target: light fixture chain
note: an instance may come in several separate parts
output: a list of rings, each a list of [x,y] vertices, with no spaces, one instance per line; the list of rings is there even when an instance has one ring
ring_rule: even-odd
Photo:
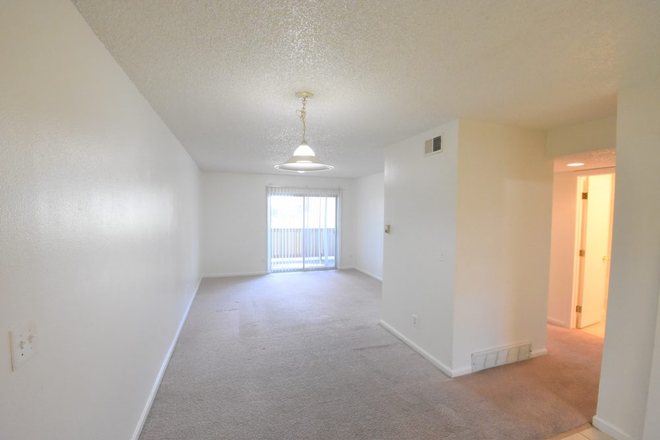
[[[300,119],[302,123],[303,127],[303,141],[306,141],[306,106],[307,98],[303,96],[302,101],[302,109],[298,110],[296,110],[296,112]]]

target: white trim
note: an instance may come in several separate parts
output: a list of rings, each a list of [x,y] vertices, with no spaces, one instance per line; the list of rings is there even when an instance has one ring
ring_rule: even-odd
[[[543,349],[532,350],[532,352],[530,354],[530,359],[533,358],[543,356],[548,354],[548,352],[547,348],[541,348]]]
[[[133,434],[132,440],[138,440],[152,406],[158,390],[168,365],[181,332],[186,321],[192,305],[195,299],[201,283],[204,277],[200,277],[191,299],[187,307],[168,351],[164,359],[151,391]]]
[[[547,317],[547,323],[558,326],[566,328],[570,328],[570,325],[566,323],[563,321],[549,317]]]
[[[337,267],[337,270],[355,270],[357,269],[353,266],[345,266],[341,267]]]
[[[452,369],[453,373],[452,377],[457,377],[467,375],[472,373],[473,372],[471,366],[469,367],[460,368]]]
[[[455,377],[465,369],[462,369],[456,372],[454,371],[436,358],[413,342],[383,320],[380,320],[379,323],[383,328],[395,336],[430,362],[446,375],[450,377]]]
[[[623,431],[619,428],[606,421],[602,419],[595,415],[592,420],[594,426],[601,431],[610,436],[618,440],[634,440],[633,437]]]
[[[233,277],[256,276],[261,275],[266,275],[269,273],[265,271],[260,271],[258,272],[247,272],[229,273],[207,274],[203,275],[203,278],[212,278]]]
[[[380,277],[374,274],[362,269],[358,267],[354,267],[352,268],[377,280],[382,282],[383,281],[382,277]]]

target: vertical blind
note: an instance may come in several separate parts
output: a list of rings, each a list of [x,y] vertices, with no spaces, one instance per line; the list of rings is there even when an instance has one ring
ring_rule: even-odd
[[[335,268],[339,265],[340,199],[341,189],[323,189],[267,187],[268,199],[268,272],[278,272]]]

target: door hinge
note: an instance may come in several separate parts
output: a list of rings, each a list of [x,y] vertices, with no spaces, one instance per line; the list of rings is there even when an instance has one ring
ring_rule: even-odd
[[[583,200],[587,200],[588,198],[588,192],[583,192],[582,194],[582,198]]]
[[[586,251],[584,250],[579,250],[579,255],[580,257],[584,257],[586,255]]]
[[[578,313],[582,313],[582,307],[581,305],[577,305],[576,308],[576,312]]]

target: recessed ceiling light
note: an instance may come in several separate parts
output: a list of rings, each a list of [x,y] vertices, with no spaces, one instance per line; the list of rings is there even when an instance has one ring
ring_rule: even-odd
[[[583,166],[586,164],[577,162],[575,163],[570,163],[566,165],[569,167],[576,167]]]

